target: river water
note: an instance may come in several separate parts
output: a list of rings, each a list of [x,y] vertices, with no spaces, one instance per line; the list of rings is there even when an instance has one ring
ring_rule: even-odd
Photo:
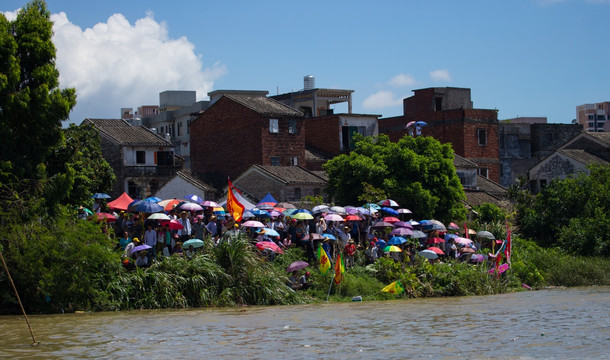
[[[468,359],[500,358],[505,359],[610,359],[610,287],[588,287],[584,288],[552,289],[488,296],[401,300],[376,302],[329,303],[309,305],[212,309],[135,311],[127,312],[28,316],[39,345],[32,347],[30,334],[22,316],[0,316],[0,358],[132,358],[155,359],[178,358],[233,359],[396,359],[401,358]]]

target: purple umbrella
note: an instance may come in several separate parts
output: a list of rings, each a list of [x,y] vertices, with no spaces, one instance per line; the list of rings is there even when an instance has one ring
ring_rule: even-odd
[[[306,262],[302,261],[297,261],[292,263],[288,266],[288,267],[286,271],[289,272],[298,271],[310,265]]]
[[[394,225],[393,224],[388,222],[381,221],[372,225],[372,227],[377,228],[390,227],[394,227]]]
[[[413,231],[410,229],[402,227],[396,227],[398,228],[394,228],[391,232],[391,235],[400,236],[409,236],[413,235]]]
[[[131,251],[130,254],[134,254],[132,253],[136,252],[149,249],[152,247],[150,246],[145,244],[134,247]]]
[[[473,262],[477,263],[484,262],[486,260],[484,255],[480,254],[472,254],[470,261]]]
[[[411,229],[412,231],[413,227],[409,222],[398,221],[393,223],[395,227],[405,228],[410,229]]]

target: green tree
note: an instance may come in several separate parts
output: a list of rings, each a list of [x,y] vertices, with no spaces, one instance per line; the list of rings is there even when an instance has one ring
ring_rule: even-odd
[[[59,89],[59,73],[55,66],[55,47],[51,40],[52,36],[52,25],[45,1],[35,0],[26,5],[18,14],[14,21],[9,21],[0,13],[0,132],[3,138],[0,144],[0,163],[4,164],[4,169],[10,169],[18,178],[39,179],[42,175],[40,165],[44,163],[50,153],[52,147],[57,145],[61,139],[61,122],[67,118],[76,101],[75,89]]]
[[[326,192],[337,202],[344,204],[356,204],[360,195],[367,191],[365,184],[382,191],[403,206],[407,207],[420,218],[434,218],[443,221],[465,219],[466,210],[461,202],[465,197],[461,184],[453,164],[454,157],[452,147],[448,144],[443,144],[431,137],[404,137],[394,144],[385,134],[374,137],[358,137],[355,150],[347,154],[343,154],[329,161],[324,167],[329,176]]]

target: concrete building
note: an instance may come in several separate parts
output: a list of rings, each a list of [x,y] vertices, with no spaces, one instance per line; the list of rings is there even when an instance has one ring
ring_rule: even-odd
[[[545,117],[529,118],[521,117],[500,121],[499,127],[500,165],[500,185],[507,187],[515,183],[518,177],[527,177],[527,173],[530,168],[544,158],[552,153],[567,142],[582,132],[582,127],[577,124],[548,124]]]
[[[414,90],[414,95],[403,100],[403,116],[379,119],[379,132],[388,135],[393,142],[408,133],[407,124],[412,122],[423,121],[428,125],[421,127],[421,134],[425,136],[431,136],[437,139],[442,143],[451,143],[455,153],[477,164],[479,174],[498,183],[500,177],[499,166],[499,144],[497,110],[481,109],[474,109],[471,97],[471,89],[465,88],[442,87],[444,88],[429,88]]]
[[[270,97],[286,105],[299,110],[303,113],[306,118],[335,114],[332,105],[342,103],[347,103],[348,108],[347,113],[352,114],[352,94],[354,90],[315,88],[315,79],[310,75],[304,77],[304,89],[296,92],[286,93]]]
[[[576,107],[576,117],[577,123],[581,125],[585,131],[596,132],[601,132],[605,131],[604,128],[610,118],[610,100],[605,102],[580,105]]]
[[[96,119],[86,118],[82,124],[92,124],[100,134],[102,152],[103,156],[113,169],[117,179],[110,196],[115,198],[125,192],[132,198],[144,198],[152,195],[178,171],[182,168],[182,164],[176,163],[173,144],[144,126],[135,126],[122,119]]]

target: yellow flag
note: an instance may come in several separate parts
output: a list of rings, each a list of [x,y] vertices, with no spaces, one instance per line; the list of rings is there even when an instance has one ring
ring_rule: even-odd
[[[395,281],[385,287],[380,291],[385,292],[387,292],[395,294],[401,294],[404,290],[403,286],[402,285],[399,281]]]
[[[318,254],[317,253],[320,264],[320,271],[323,275],[327,273],[327,272],[331,267],[331,263],[326,252],[321,245],[320,245],[317,250]]]

